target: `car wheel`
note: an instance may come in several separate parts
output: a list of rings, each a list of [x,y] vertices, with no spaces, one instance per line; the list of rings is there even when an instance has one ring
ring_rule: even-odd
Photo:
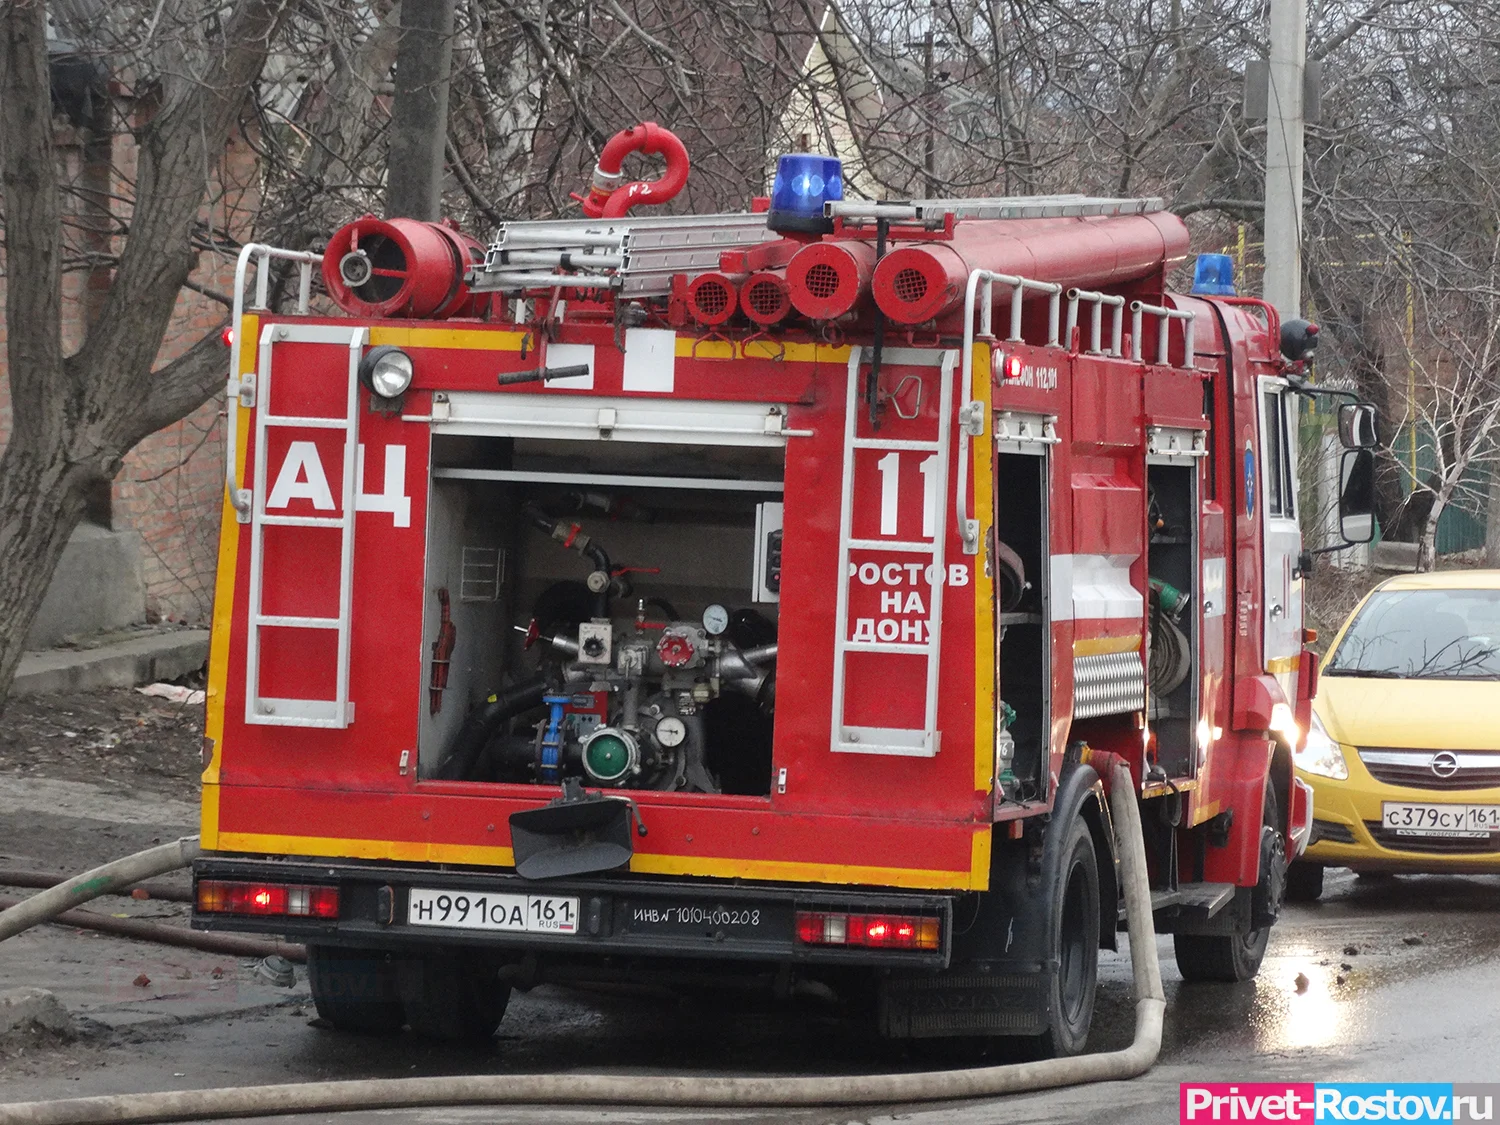
[[[1053,907],[1051,956],[1058,969],[1049,975],[1049,1004],[1050,1026],[1036,1045],[1042,1057],[1067,1057],[1081,1053],[1085,1047],[1094,1011],[1097,980],[1100,925],[1099,879],[1097,857],[1087,823],[1080,817],[1075,820],[1068,839],[1055,893],[1051,896]]]
[[[391,1034],[400,1031],[405,1021],[403,1008],[397,996],[395,967],[385,954],[377,951],[310,945],[308,949],[308,977],[311,994],[319,1017],[339,1031],[370,1034]]]
[[[499,962],[487,955],[461,952],[424,955],[419,961],[420,971],[407,989],[404,998],[406,1019],[413,1032],[429,1038],[451,1041],[484,1040],[492,1036],[503,1018],[512,988],[499,980]]]
[[[1302,861],[1292,863],[1287,872],[1286,883],[1286,901],[1301,903],[1309,903],[1317,901],[1321,896],[1323,889],[1325,868],[1320,864]]]
[[[1271,927],[1284,895],[1287,873],[1284,843],[1280,834],[1274,791],[1268,785],[1264,801],[1261,840],[1260,878],[1251,896],[1254,929],[1238,934],[1174,934],[1174,952],[1179,969],[1186,981],[1238,983],[1252,979],[1257,975],[1267,948]]]

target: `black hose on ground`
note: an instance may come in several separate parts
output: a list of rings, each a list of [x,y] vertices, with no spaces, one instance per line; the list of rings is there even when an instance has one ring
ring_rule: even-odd
[[[40,889],[52,888],[66,881],[70,877],[33,869],[11,868],[0,868],[0,886],[20,887]],[[190,890],[172,886],[167,884],[147,881],[108,892],[113,895],[133,897],[133,892],[138,890],[144,892],[144,897],[156,900],[189,903],[195,901]]]
[[[443,780],[464,780],[470,778],[486,746],[504,721],[541,704],[546,688],[545,679],[538,677],[497,693],[490,697],[483,706],[472,712],[464,722],[450,752],[435,772],[434,777]]]
[[[306,962],[306,948],[300,944],[211,932],[197,931],[140,918],[121,918],[73,908],[44,919],[48,923],[107,933],[116,936],[238,957],[263,957],[275,955],[297,962]],[[0,909],[8,909],[26,901],[0,896]]]

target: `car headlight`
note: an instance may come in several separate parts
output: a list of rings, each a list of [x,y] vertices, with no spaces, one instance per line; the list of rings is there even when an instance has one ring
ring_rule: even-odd
[[[1339,780],[1346,779],[1349,775],[1347,764],[1340,747],[1328,734],[1318,717],[1314,712],[1303,747],[1294,752],[1294,764],[1307,773]]]
[[[414,370],[411,358],[398,348],[391,346],[380,346],[370,350],[362,359],[360,365],[360,377],[365,386],[374,394],[387,399],[397,398],[404,394],[412,382]]]

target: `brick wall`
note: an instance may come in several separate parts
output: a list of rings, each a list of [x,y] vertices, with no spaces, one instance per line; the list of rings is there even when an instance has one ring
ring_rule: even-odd
[[[113,485],[107,517],[113,529],[138,531],[142,541],[142,569],[149,616],[200,623],[210,615],[223,487],[223,397],[221,392],[181,421],[151,435],[129,452]],[[203,210],[203,219],[239,238],[249,238],[257,201],[255,152],[239,138],[229,145],[215,174],[213,197]],[[158,355],[158,365],[179,356],[206,333],[219,330],[229,313],[220,302],[186,289],[178,297],[175,313]],[[66,352],[77,350],[86,335],[89,271],[81,269],[64,274],[63,335]],[[129,135],[116,137],[111,158],[110,189],[116,214],[135,177],[135,150]],[[232,289],[235,252],[201,253],[193,281],[226,296]],[[85,170],[82,138],[65,125],[55,123],[60,169],[64,182],[78,183]],[[0,448],[9,438],[12,421],[5,355],[6,325],[0,315]],[[82,248],[83,238],[70,225],[67,236],[70,250]],[[63,204],[77,218],[77,193],[64,193]],[[0,272],[0,305],[2,309],[7,276]],[[93,274],[94,284],[107,283],[107,270]]]

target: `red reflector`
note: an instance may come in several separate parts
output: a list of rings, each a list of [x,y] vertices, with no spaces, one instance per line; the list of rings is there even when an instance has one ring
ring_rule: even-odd
[[[1021,356],[1016,354],[997,356],[999,373],[1002,381],[1015,381],[1021,379],[1023,368],[1023,361]]]
[[[200,880],[197,886],[197,907],[200,912],[271,916],[292,916],[338,918],[339,888],[328,886],[287,885],[211,880]]]
[[[796,929],[798,941],[807,944],[819,944],[823,942],[824,925],[822,915],[803,912],[798,912],[796,916]]]
[[[221,338],[223,343],[227,348],[233,345],[234,334],[232,328],[226,326],[221,333]]]
[[[840,945],[873,948],[936,950],[940,948],[940,923],[937,917],[880,915],[851,915],[799,911],[796,915],[797,940],[805,944]]]

